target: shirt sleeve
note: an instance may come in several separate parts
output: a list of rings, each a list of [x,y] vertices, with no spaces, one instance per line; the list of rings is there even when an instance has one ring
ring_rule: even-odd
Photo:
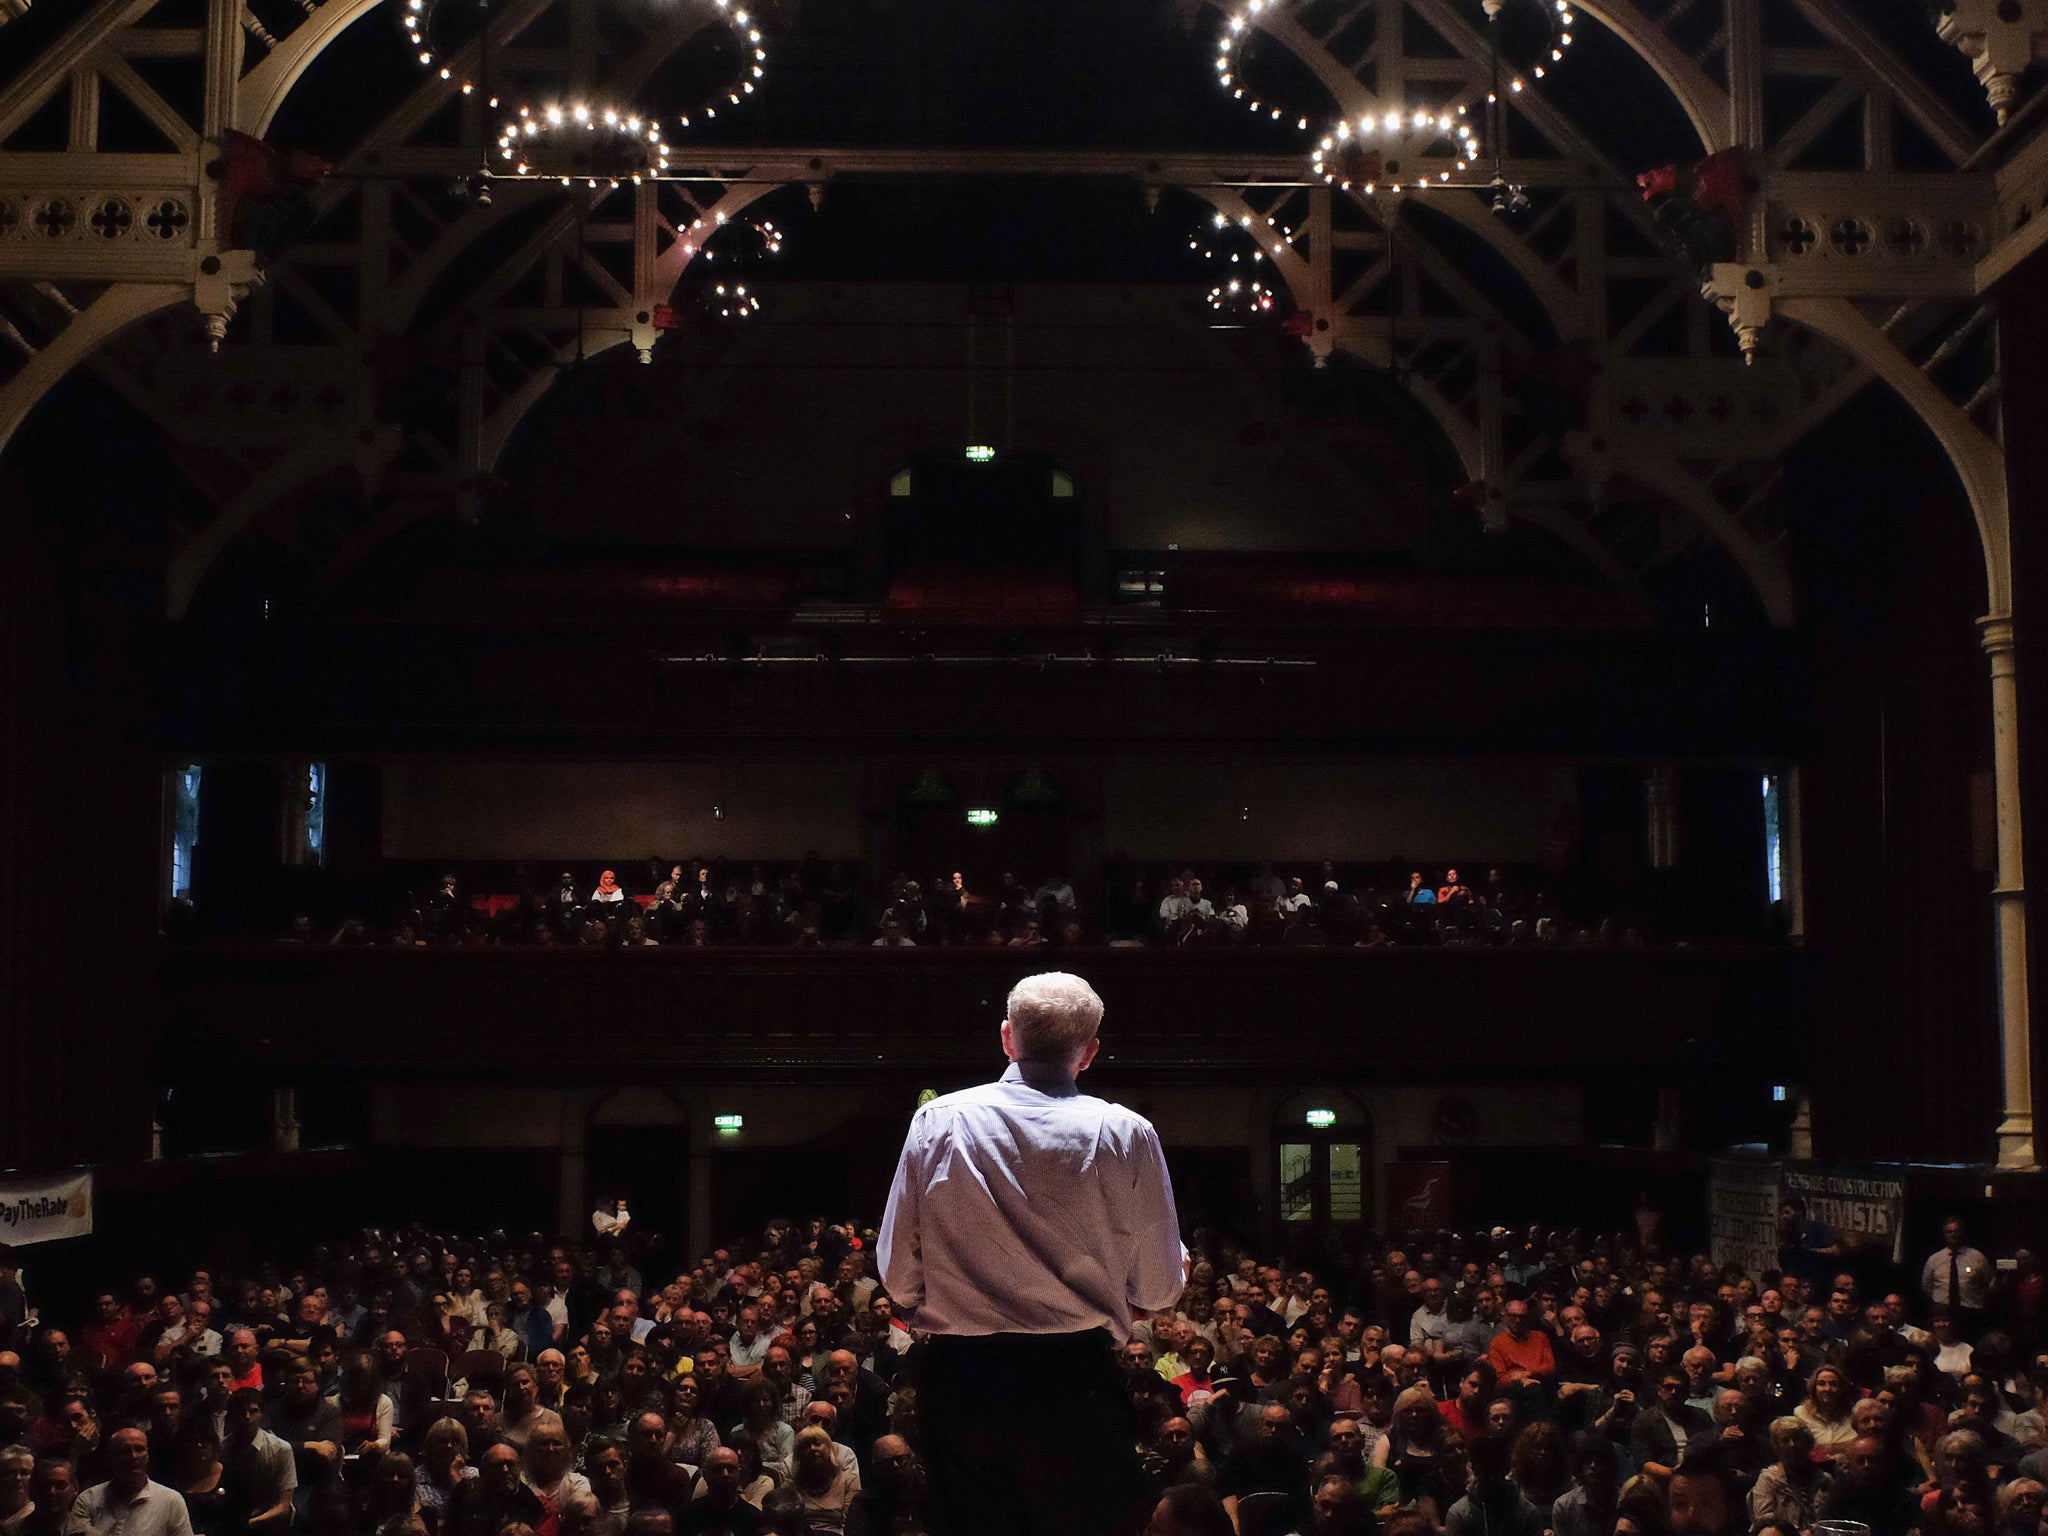
[[[877,1242],[877,1258],[883,1281],[898,1312],[909,1322],[924,1297],[924,1279],[918,1225],[923,1176],[920,1153],[925,1119],[921,1111],[912,1120],[899,1160]]]
[[[1143,1124],[1132,1139],[1131,1154],[1133,1185],[1131,1211],[1134,1244],[1126,1297],[1132,1307],[1149,1312],[1175,1306],[1185,1285],[1187,1252],[1179,1237],[1177,1214],[1169,1174],[1157,1134],[1149,1124]]]
[[[165,1536],[193,1536],[188,1509],[183,1498],[175,1496],[166,1502],[169,1512],[165,1525]]]
[[[274,1502],[281,1502],[295,1494],[297,1487],[296,1462],[288,1447],[280,1442],[267,1449],[266,1454],[276,1489]]]

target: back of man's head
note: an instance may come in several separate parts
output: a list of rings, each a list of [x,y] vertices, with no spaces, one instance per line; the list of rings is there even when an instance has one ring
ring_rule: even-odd
[[[1235,1528],[1230,1515],[1216,1493],[1205,1485],[1183,1484],[1167,1489],[1154,1513],[1145,1536],[1235,1536]]]
[[[1018,1059],[1066,1065],[1095,1038],[1104,1011],[1101,999],[1085,980],[1067,973],[1047,972],[1025,978],[1011,990],[1005,1007]]]
[[[1498,1486],[1508,1478],[1511,1448],[1504,1436],[1482,1435],[1472,1441],[1469,1448],[1469,1460],[1475,1483],[1484,1489]]]

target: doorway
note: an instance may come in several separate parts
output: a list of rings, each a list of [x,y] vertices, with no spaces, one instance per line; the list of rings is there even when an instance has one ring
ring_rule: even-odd
[[[1320,1090],[1296,1094],[1277,1109],[1272,1124],[1275,1218],[1282,1235],[1369,1227],[1374,1220],[1374,1145],[1371,1115],[1357,1097],[1343,1090]]]
[[[669,1095],[655,1089],[625,1089],[597,1104],[586,1131],[586,1185],[583,1211],[585,1218],[600,1197],[622,1193],[632,1214],[634,1236],[665,1236],[673,1249],[685,1246],[688,1233],[688,1191],[691,1148],[688,1117]]]

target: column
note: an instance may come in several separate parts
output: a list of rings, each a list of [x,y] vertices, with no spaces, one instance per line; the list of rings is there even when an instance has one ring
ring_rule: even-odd
[[[1810,1091],[1802,1085],[1793,1089],[1795,1107],[1788,1129],[1787,1154],[1794,1159],[1811,1159],[1814,1155],[1812,1128],[1812,1101]]]
[[[2027,928],[2021,816],[2018,709],[2013,621],[2010,615],[1992,615],[1978,621],[1983,647],[1990,661],[1994,747],[1994,790],[1996,805],[1997,864],[1994,897],[1996,919],[2003,1096],[2001,1118],[1996,1132],[1998,1166],[2009,1171],[2036,1167],[2027,964]]]
[[[301,1132],[298,1095],[294,1086],[274,1086],[271,1096],[271,1150],[280,1153],[295,1153],[300,1150]]]
[[[1656,1089],[1652,1139],[1652,1150],[1662,1153],[1676,1152],[1681,1148],[1684,1134],[1684,1099],[1682,1090],[1676,1086],[1664,1085]]]
[[[1779,780],[1779,825],[1782,886],[1787,920],[1787,937],[1795,942],[1803,942],[1805,931],[1805,908],[1803,840],[1803,816],[1801,770],[1798,764],[1789,764],[1781,772]]]

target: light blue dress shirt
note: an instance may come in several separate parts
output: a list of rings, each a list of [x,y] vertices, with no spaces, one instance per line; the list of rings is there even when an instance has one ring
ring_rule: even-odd
[[[980,1336],[998,1333],[1060,1334],[1104,1328],[1120,1343],[1129,1337],[1131,1314],[1175,1306],[1184,1282],[1186,1251],[1180,1240],[1170,1179],[1156,1132],[1145,1118],[1123,1107],[1080,1093],[1072,1078],[1056,1066],[1014,1062],[998,1082],[939,1097],[917,1110],[906,1138],[877,1245],[882,1277],[898,1311],[913,1328],[936,1334]]]

